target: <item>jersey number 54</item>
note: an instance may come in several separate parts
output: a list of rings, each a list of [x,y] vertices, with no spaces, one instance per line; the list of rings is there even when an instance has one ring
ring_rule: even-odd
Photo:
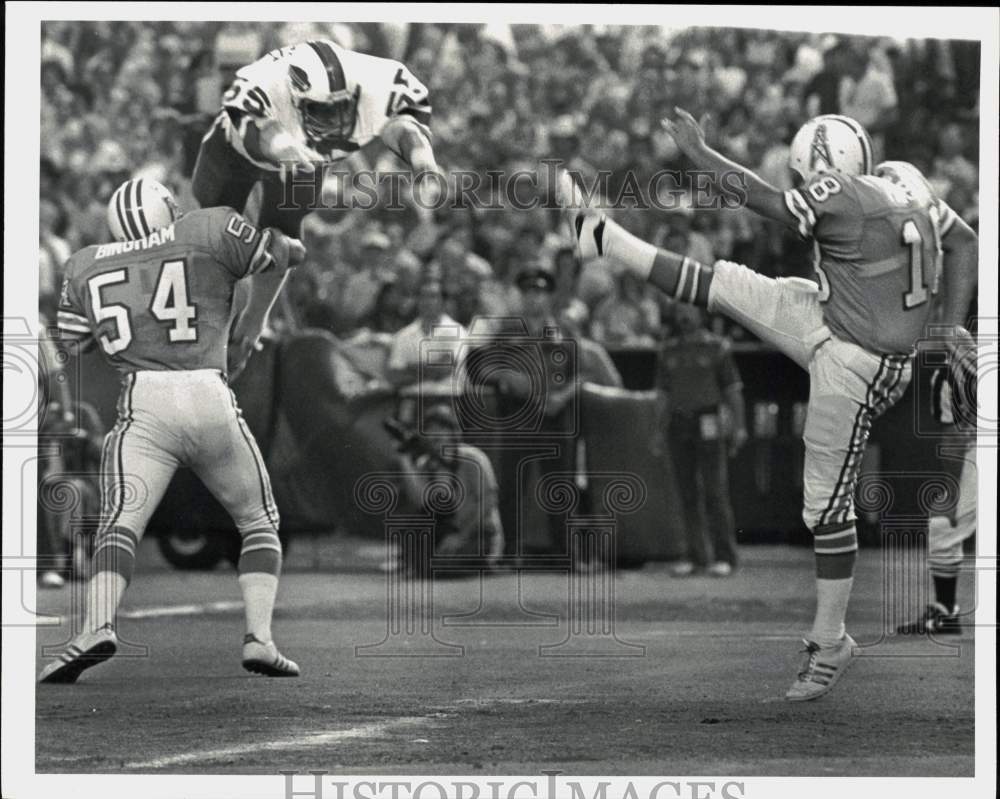
[[[168,338],[171,343],[197,341],[197,307],[189,300],[186,269],[187,265],[185,259],[170,259],[162,263],[149,310],[153,317],[159,321],[168,324]],[[88,282],[93,317],[96,323],[109,320],[114,323],[115,335],[101,334],[98,340],[105,352],[110,356],[125,350],[132,342],[133,338],[130,308],[122,303],[103,303],[102,289],[129,282],[128,269],[122,268],[93,276]]]

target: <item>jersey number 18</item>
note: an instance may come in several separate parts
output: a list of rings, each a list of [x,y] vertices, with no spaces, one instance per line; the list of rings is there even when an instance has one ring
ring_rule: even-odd
[[[904,309],[908,310],[926,303],[930,295],[937,292],[937,278],[940,273],[940,262],[942,254],[939,217],[936,207],[930,207],[929,212],[933,237],[934,251],[931,276],[932,284],[928,286],[925,258],[925,241],[914,219],[907,219],[902,225],[902,241],[909,249],[909,289],[903,296]]]

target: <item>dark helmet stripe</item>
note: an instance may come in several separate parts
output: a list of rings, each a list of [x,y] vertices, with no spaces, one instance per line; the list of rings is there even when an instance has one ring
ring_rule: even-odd
[[[123,211],[123,207],[122,198],[124,186],[120,186],[115,192],[112,198],[112,203],[114,206],[117,218],[123,235],[128,236],[129,234],[126,220]]]
[[[329,82],[329,91],[333,93],[346,89],[346,81],[343,69],[338,57],[328,42],[320,40],[306,42],[316,53],[325,67]]]
[[[120,220],[123,222],[123,229],[128,239],[133,240],[141,238],[134,227],[131,211],[129,196],[133,181],[130,180],[121,187],[120,194],[118,200],[118,212]]]
[[[143,179],[138,179],[134,184],[133,193],[134,197],[133,210],[136,226],[139,229],[141,236],[146,237],[150,235],[151,231],[145,217],[142,204],[142,197]]]

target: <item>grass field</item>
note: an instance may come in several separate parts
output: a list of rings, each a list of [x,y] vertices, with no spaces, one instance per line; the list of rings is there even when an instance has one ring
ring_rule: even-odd
[[[671,578],[662,566],[615,574],[615,636],[568,635],[569,577],[564,573],[502,574],[489,577],[434,581],[432,630],[406,635],[406,624],[380,648],[356,649],[387,640],[387,577],[376,568],[378,548],[353,541],[298,541],[286,564],[275,622],[276,641],[304,670],[299,680],[271,680],[246,674],[239,666],[242,614],[234,571],[180,573],[168,570],[147,541],[120,620],[123,655],[84,674],[77,686],[38,686],[36,739],[38,772],[255,773],[313,769],[352,774],[536,774],[547,768],[578,774],[714,774],[834,776],[973,776],[974,767],[974,639],[971,630],[948,644],[890,638],[864,649],[836,690],[818,702],[792,706],[781,699],[800,663],[801,634],[809,628],[813,606],[811,552],[787,547],[746,547],[742,567],[730,579]],[[883,565],[879,551],[864,550],[860,559],[848,628],[861,645],[879,642],[884,624]],[[40,610],[65,614],[70,606],[70,588],[39,594]],[[66,639],[66,629],[38,628],[39,647]],[[457,618],[483,604],[472,625]],[[968,580],[962,606],[973,605]],[[575,645],[581,656],[559,657]],[[406,656],[428,649],[437,656]]]

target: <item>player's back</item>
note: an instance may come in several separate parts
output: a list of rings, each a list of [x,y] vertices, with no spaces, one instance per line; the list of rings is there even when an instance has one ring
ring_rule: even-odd
[[[75,254],[68,263],[60,306],[60,328],[87,325],[113,367],[125,373],[143,370],[164,371],[214,369],[225,371],[227,343],[232,311],[233,287],[237,280],[267,265],[271,259],[267,251],[271,234],[259,230],[230,208],[211,208],[188,213],[168,227],[153,231],[143,238],[88,247]]]
[[[829,173],[815,177],[805,188],[788,193],[797,196],[790,201],[802,215],[800,227],[815,239],[816,262],[826,323],[837,337],[853,342],[876,354],[908,354],[925,331],[938,278],[940,258],[940,231],[932,208],[925,207],[884,178]]]

